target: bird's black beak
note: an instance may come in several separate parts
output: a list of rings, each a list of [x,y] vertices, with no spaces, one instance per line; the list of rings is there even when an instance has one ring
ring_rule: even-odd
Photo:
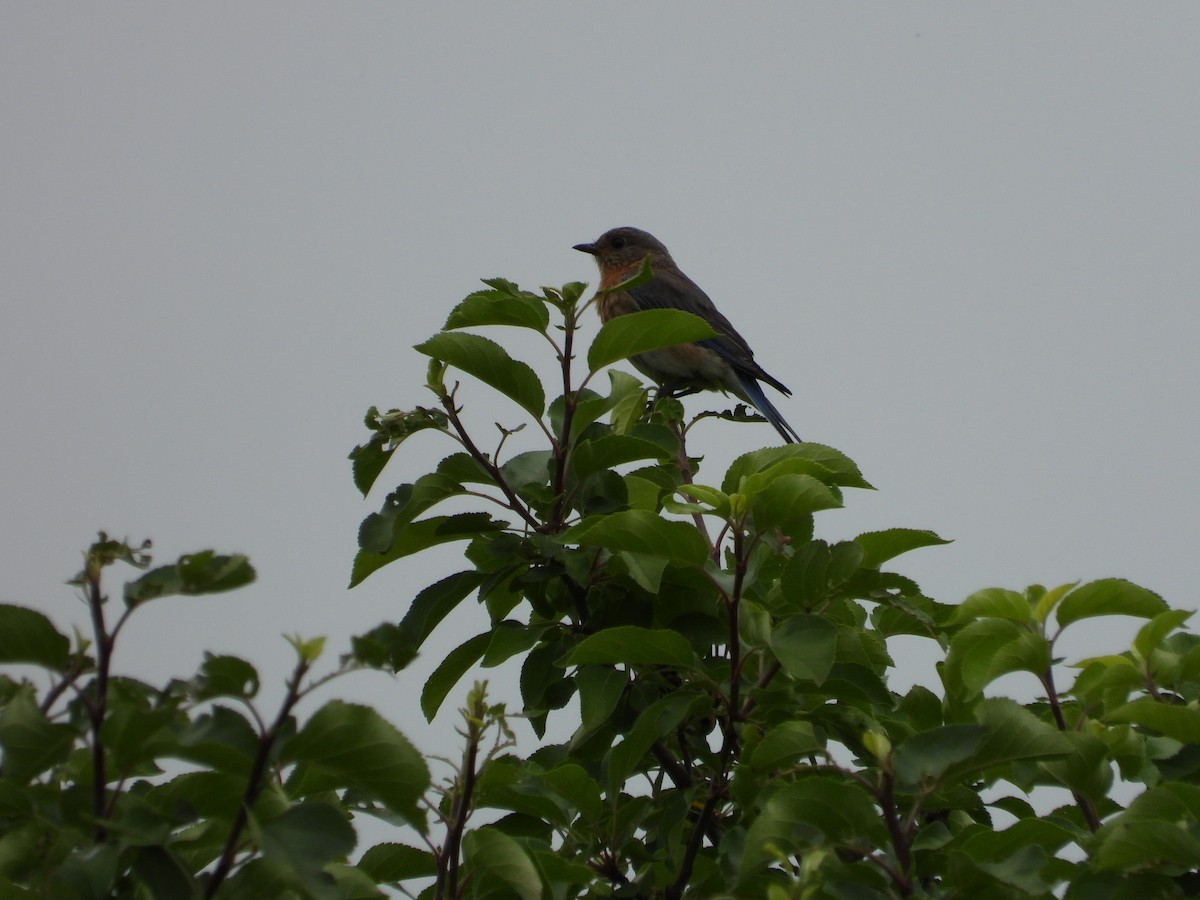
[[[596,255],[597,251],[597,246],[593,243],[583,243],[579,244],[573,245],[573,249],[593,255]]]

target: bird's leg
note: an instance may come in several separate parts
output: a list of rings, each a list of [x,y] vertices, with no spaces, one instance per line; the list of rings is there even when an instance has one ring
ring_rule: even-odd
[[[691,385],[683,381],[673,381],[657,383],[654,398],[647,401],[647,412],[650,412],[658,401],[664,399],[668,400],[677,399],[697,393],[702,389]]]
[[[701,388],[689,385],[687,382],[679,381],[662,383],[658,387],[658,394],[669,399],[677,399],[697,393],[701,390]]]

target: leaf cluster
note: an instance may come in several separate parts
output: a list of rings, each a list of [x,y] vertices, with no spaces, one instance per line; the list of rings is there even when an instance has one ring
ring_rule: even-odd
[[[0,893],[5,897],[101,898],[293,897],[378,897],[375,878],[347,861],[357,841],[351,815],[369,809],[424,828],[422,798],[430,779],[426,761],[394,727],[369,707],[331,700],[302,722],[291,713],[296,702],[329,677],[309,677],[324,641],[292,639],[297,661],[276,714],[268,717],[259,705],[260,677],[250,661],[208,653],[195,675],[159,687],[113,673],[112,660],[123,625],[144,603],[172,595],[201,596],[249,585],[256,575],[244,556],[200,552],[152,569],[148,542],[136,548],[103,534],[85,553],[85,567],[70,583],[79,588],[93,627],[90,636],[62,634],[44,614],[21,606],[0,605],[0,663],[12,671],[0,675]],[[102,583],[106,570],[120,561],[147,570],[125,584],[116,621]],[[50,676],[50,687],[40,696],[32,680],[15,678],[16,666],[38,666]]]
[[[415,592],[403,612],[358,637],[333,671],[315,676],[324,640],[291,638],[297,660],[276,709],[262,708],[259,675],[250,661],[209,653],[194,675],[157,687],[113,673],[122,625],[146,602],[240,588],[255,577],[245,557],[204,551],[152,569],[149,548],[99,535],[76,579],[91,626],[68,637],[36,610],[0,605],[0,896],[379,898],[384,890],[431,898],[755,897],[853,900],[878,897],[1070,898],[1183,897],[1200,893],[1200,640],[1185,628],[1189,613],[1122,579],[976,592],[955,606],[933,600],[893,565],[904,554],[949,543],[928,529],[896,527],[833,542],[820,536],[818,519],[870,485],[847,455],[816,442],[749,450],[708,483],[689,444],[695,422],[712,417],[736,427],[761,421],[743,407],[703,411],[688,421],[678,397],[607,366],[638,354],[711,336],[708,324],[677,310],[655,310],[610,320],[584,351],[579,344],[584,285],[530,292],[495,278],[453,309],[443,330],[415,348],[428,358],[429,406],[367,412],[368,438],[351,453],[355,486],[365,495],[381,482],[403,442],[420,431],[444,438],[451,448],[434,469],[393,486],[360,527],[351,585],[438,544],[461,544],[464,567]],[[419,692],[421,711],[432,719],[470,671],[519,660],[520,711],[490,703],[480,681],[465,692],[459,759],[425,758],[373,708],[330,699],[304,720],[295,705],[334,676],[358,668],[404,673],[453,610],[474,604],[478,629],[441,659]],[[1112,615],[1139,622],[1124,652],[1067,660],[1059,647],[1063,632]],[[919,642],[937,663],[939,683],[896,691],[892,653],[897,638]],[[504,348],[510,327],[541,337],[558,370],[547,380]],[[368,814],[395,825],[396,839],[360,849],[354,820]],[[115,614],[102,578],[116,564],[135,567]],[[999,679],[1027,685],[1025,703],[994,693]],[[489,445],[474,423],[482,413],[498,420]],[[510,719],[520,716],[539,740],[518,741]],[[21,675],[32,665],[49,674],[46,690]],[[449,773],[435,783],[430,763]]]
[[[676,310],[621,316],[602,327],[577,374],[574,341],[585,304],[579,284],[533,294],[497,278],[454,308],[443,332],[416,348],[429,357],[433,409],[370,415],[371,439],[352,454],[356,471],[379,474],[402,438],[388,421],[429,421],[458,447],[435,470],[393,490],[362,526],[352,583],[432,544],[461,540],[470,566],[418,593],[404,618],[358,639],[359,658],[400,671],[450,610],[472,597],[486,612],[486,626],[446,656],[422,688],[422,710],[431,718],[466,672],[518,657],[523,714],[540,737],[553,715],[574,725],[570,740],[463,766],[440,812],[445,827],[505,848],[494,855],[465,852],[454,883],[439,882],[436,896],[757,896],[784,897],[959,896],[969,891],[1000,897],[1091,897],[1186,894],[1200,857],[1192,796],[1200,682],[1193,636],[1179,630],[1187,616],[1146,589],[1115,578],[1048,589],[978,591],[957,607],[938,603],[889,566],[902,554],[948,542],[926,529],[893,528],[834,543],[817,536],[816,517],[869,485],[849,457],[823,444],[797,444],[746,452],[713,484],[702,483],[686,438],[697,419],[755,420],[741,411],[706,411],[687,423],[677,399],[610,370],[606,392],[595,385],[603,365],[703,335],[704,324]],[[1128,653],[1075,662],[1079,675],[1065,691],[1056,683],[1070,670],[1054,649],[1065,628],[1111,614],[1146,619]],[[543,335],[561,369],[561,394],[548,401],[529,364],[509,357],[498,342],[460,329],[528,328]],[[512,404],[520,421],[499,426],[503,439],[488,453],[464,425],[460,372]],[[900,635],[921,640],[940,663],[941,686],[892,690],[890,643]],[[1033,703],[988,695],[993,681],[1025,672]],[[479,500],[473,511],[431,516],[431,507],[453,498]],[[427,869],[443,871],[458,847],[445,844],[428,851]],[[1145,791],[1125,810],[1112,797],[1118,779]],[[505,454],[506,440],[525,427],[535,442]],[[466,828],[471,812],[486,809],[501,819]],[[1149,819],[1157,820],[1154,840],[1138,841]]]

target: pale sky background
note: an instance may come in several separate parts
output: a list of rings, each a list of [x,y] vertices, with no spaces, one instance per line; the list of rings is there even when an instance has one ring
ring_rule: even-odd
[[[205,649],[243,655],[260,666],[271,699],[292,659],[280,633],[327,634],[331,662],[353,635],[402,615],[416,590],[459,567],[459,545],[394,564],[347,592],[357,526],[391,486],[426,472],[453,447],[425,436],[409,442],[366,502],[353,489],[346,453],[362,439],[365,408],[421,405],[425,359],[409,348],[440,329],[450,308],[485,277],[501,275],[528,287],[596,278],[592,261],[570,247],[623,223],[652,230],[746,336],[764,366],[797,392],[779,407],[804,437],[840,448],[880,490],[847,494],[847,509],[818,517],[818,534],[832,540],[891,525],[930,528],[957,542],[904,557],[897,566],[939,600],[955,603],[977,588],[1127,576],[1179,606],[1196,607],[1200,239],[1200,6],[1194,3],[602,4],[8,3],[0,5],[0,381],[2,386],[0,600],[44,609],[63,629],[87,619],[66,580],[97,530],[155,541],[159,562],[205,547],[248,553],[260,574],[254,586],[225,596],[158,601],[136,614],[118,646],[117,669],[155,681],[193,673]],[[486,627],[485,612],[468,602],[407,673],[353,675],[324,692],[374,704],[424,750],[449,753],[450,715],[427,727],[415,704],[424,677],[447,650]],[[691,447],[709,456],[699,478],[714,483],[737,454],[775,441],[770,427],[706,422]],[[1136,623],[1114,618],[1073,652],[1124,650]],[[928,675],[928,646],[900,647],[898,685]],[[468,395],[486,433],[502,406],[481,386]],[[689,401],[691,410],[730,405],[715,397]]]

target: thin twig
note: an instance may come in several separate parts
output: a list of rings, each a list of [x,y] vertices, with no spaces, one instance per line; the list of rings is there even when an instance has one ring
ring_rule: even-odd
[[[1068,731],[1055,685],[1052,668],[1048,668],[1040,679],[1046,692],[1053,716],[1059,730],[1064,732]],[[1094,833],[1098,831],[1101,825],[1095,806],[1090,799],[1076,790],[1072,789],[1071,794],[1081,812],[1090,831]]]
[[[93,769],[92,805],[95,818],[94,839],[98,844],[107,838],[107,830],[104,824],[106,801],[106,766],[101,730],[106,715],[108,686],[113,643],[106,629],[103,605],[106,601],[101,588],[101,569],[99,563],[89,559],[85,567],[85,579],[86,601],[92,621],[97,657],[94,695],[87,708],[91,733],[91,753]]]
[[[911,836],[901,824],[895,801],[894,776],[885,767],[881,774],[879,787],[876,792],[876,796],[884,815],[884,821],[889,833],[899,870],[893,873],[893,879],[902,896],[909,896],[912,892],[912,885],[909,876],[911,865]]]
[[[735,561],[734,581],[731,595],[726,598],[729,628],[727,651],[730,664],[730,682],[723,725],[723,737],[718,768],[712,776],[707,797],[688,841],[676,879],[666,890],[667,900],[679,900],[686,888],[704,839],[715,825],[714,814],[718,802],[726,793],[733,754],[738,743],[738,726],[740,722],[740,670],[741,652],[738,619],[741,595],[747,570],[747,551],[743,526],[739,523],[733,530],[733,553]],[[719,830],[713,845],[719,844]]]
[[[441,398],[449,420],[463,446],[476,462],[488,472],[496,486],[501,489],[508,501],[508,508],[521,517],[532,528],[536,530],[541,524],[502,476],[499,468],[494,462],[481,452],[470,437],[459,417],[451,395],[445,393]]]
[[[578,400],[578,392],[571,390],[571,364],[573,357],[573,347],[577,321],[574,311],[564,310],[564,335],[562,351],[559,356],[562,382],[563,411],[560,433],[554,443],[554,471],[552,481],[552,492],[555,499],[547,526],[549,532],[553,534],[562,531],[568,500],[565,495],[567,468],[572,446],[571,431]]]
[[[671,427],[679,441],[679,450],[677,458],[682,483],[687,484],[694,483],[686,448],[686,431],[679,422],[672,421]],[[703,514],[693,512],[692,517],[697,529],[704,538],[709,548],[709,556],[715,563],[720,564],[720,555],[719,544],[715,543],[710,535]]]
[[[460,773],[461,784],[455,794],[448,832],[440,855],[434,896],[436,900],[456,897],[458,893],[458,878],[460,849],[466,823],[470,815],[477,775],[476,770],[478,751],[486,710],[481,697],[474,697],[475,703],[465,712],[468,725],[463,763]]]
[[[205,898],[212,898],[233,867],[242,833],[246,826],[250,810],[262,789],[266,770],[278,735],[284,726],[294,706],[302,695],[300,684],[310,664],[302,655],[288,682],[285,698],[278,714],[270,729],[260,735],[257,749],[240,805],[236,813],[219,860],[205,891]]]
[[[84,671],[86,664],[81,653],[66,671],[64,671],[60,680],[53,684],[47,692],[39,707],[43,714],[49,714],[50,709],[60,696],[69,688],[74,686],[76,680]]]

